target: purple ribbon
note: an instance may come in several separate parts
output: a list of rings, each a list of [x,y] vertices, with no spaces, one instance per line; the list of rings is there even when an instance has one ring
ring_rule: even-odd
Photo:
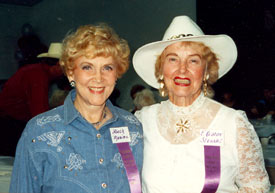
[[[141,186],[139,173],[136,165],[134,157],[130,148],[129,143],[117,143],[117,146],[123,161],[126,172],[128,179],[131,193],[141,193]]]
[[[201,193],[215,193],[218,187],[220,180],[221,169],[220,156],[220,146],[204,146],[205,164],[205,183],[203,189]]]

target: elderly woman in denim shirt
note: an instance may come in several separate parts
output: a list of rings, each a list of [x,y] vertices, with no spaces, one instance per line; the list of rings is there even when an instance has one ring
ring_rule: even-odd
[[[68,193],[95,193],[99,192],[118,193],[140,192],[140,180],[139,175],[143,159],[143,136],[140,122],[131,114],[126,111],[112,105],[108,98],[114,89],[116,81],[127,71],[129,63],[129,48],[127,42],[119,37],[112,29],[105,24],[80,26],[76,31],[65,38],[63,44],[63,51],[60,63],[73,88],[68,95],[63,105],[37,116],[29,121],[18,143],[11,183],[10,192],[19,192],[29,193],[33,192]]]

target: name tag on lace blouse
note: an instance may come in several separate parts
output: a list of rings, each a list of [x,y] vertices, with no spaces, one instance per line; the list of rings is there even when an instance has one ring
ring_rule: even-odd
[[[200,130],[200,143],[205,146],[223,146],[224,142],[224,135],[222,130],[202,130],[204,129]]]
[[[131,140],[129,132],[128,127],[113,127],[115,128],[110,128],[111,136],[113,144],[114,143],[122,143],[131,142]]]
[[[205,180],[203,188],[201,192],[202,193],[213,193],[217,191],[220,181],[221,170],[220,151],[220,147],[223,145],[224,141],[224,135],[222,130],[200,130],[200,142],[204,147],[204,153],[205,175]]]

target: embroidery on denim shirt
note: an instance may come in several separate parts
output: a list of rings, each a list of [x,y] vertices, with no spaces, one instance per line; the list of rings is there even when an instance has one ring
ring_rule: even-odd
[[[54,131],[49,132],[45,133],[44,133],[36,138],[39,138],[37,139],[43,141],[47,141],[47,144],[54,147],[57,147],[57,152],[61,152],[62,151],[62,147],[60,146],[59,145],[65,133],[65,131],[58,132]]]
[[[116,153],[111,161],[112,162],[116,163],[116,166],[119,168],[123,168],[124,166],[120,153]]]
[[[77,169],[81,170],[83,169],[82,164],[85,164],[86,162],[87,161],[83,159],[79,154],[71,153],[70,154],[68,159],[66,159],[66,164],[68,165],[67,169],[70,171],[74,169],[77,170]]]
[[[138,132],[130,132],[131,140],[132,141],[128,144],[131,146],[133,146],[137,144],[139,140],[137,140],[143,138],[143,136]]]
[[[136,117],[132,115],[123,115],[121,116],[132,124],[134,124],[139,126],[140,124],[140,123]]]
[[[37,125],[42,126],[45,124],[50,122],[61,121],[61,119],[60,115],[56,114],[58,115],[50,116],[48,116],[44,117],[44,116],[38,119],[37,120]]]

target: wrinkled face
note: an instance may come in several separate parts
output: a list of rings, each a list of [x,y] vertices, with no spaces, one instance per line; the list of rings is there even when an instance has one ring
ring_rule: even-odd
[[[198,97],[201,91],[201,88],[205,72],[205,68],[206,64],[202,59],[201,53],[195,47],[187,46],[182,42],[177,42],[167,47],[164,51],[164,62],[162,68],[163,75],[164,77],[164,81],[168,91],[168,95],[171,102],[179,106],[186,106],[192,104],[194,100]]]
[[[117,78],[117,66],[112,56],[106,57],[96,57],[92,59],[86,58],[85,56],[81,56],[74,61],[75,67],[71,74],[68,77],[70,81],[74,80],[76,83],[75,87],[77,92],[75,102],[83,106],[99,106],[104,105],[106,101],[111,94],[115,86]]]

